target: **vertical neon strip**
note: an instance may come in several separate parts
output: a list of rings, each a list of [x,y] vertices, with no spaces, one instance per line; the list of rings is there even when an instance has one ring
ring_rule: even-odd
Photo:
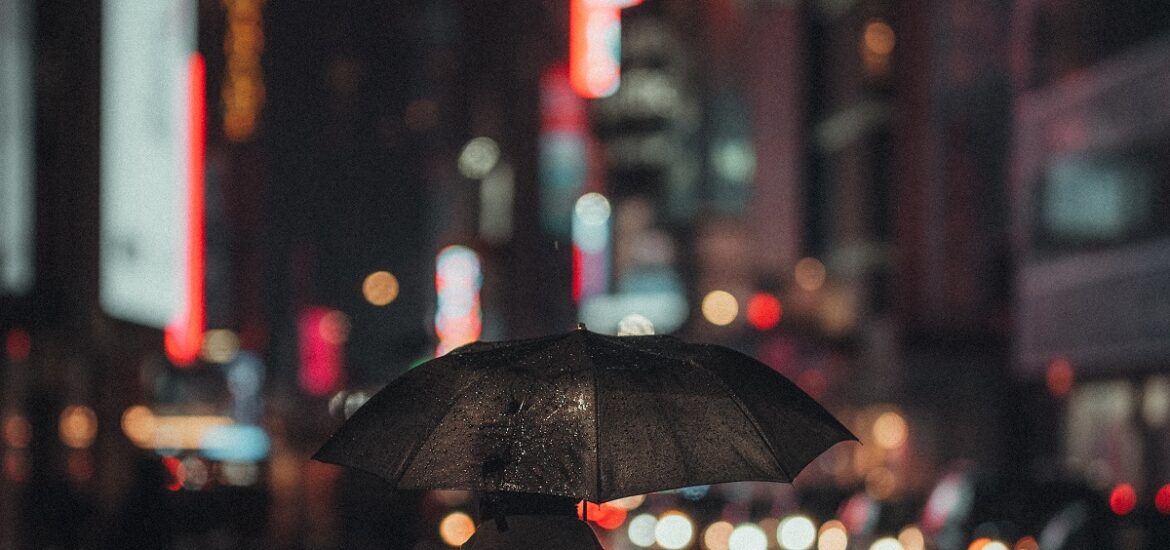
[[[188,162],[186,261],[185,293],[183,305],[175,319],[166,327],[164,341],[165,350],[171,361],[180,366],[191,365],[199,355],[205,319],[204,284],[205,276],[204,198],[205,121],[205,65],[203,57],[197,52],[191,56],[189,67],[188,133],[187,164]]]

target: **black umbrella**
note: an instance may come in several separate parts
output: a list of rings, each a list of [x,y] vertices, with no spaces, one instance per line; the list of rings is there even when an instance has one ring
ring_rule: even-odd
[[[313,455],[316,460],[361,469],[386,479],[399,489],[450,489],[547,494],[601,502],[630,495],[703,484],[738,481],[791,482],[801,469],[833,444],[856,438],[807,394],[767,366],[743,354],[720,346],[687,343],[668,336],[605,336],[582,328],[571,332],[536,339],[469,344],[411,370],[374,395]]]

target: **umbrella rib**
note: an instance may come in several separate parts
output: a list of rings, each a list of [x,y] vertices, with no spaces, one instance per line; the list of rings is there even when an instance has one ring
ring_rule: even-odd
[[[600,423],[599,419],[600,409],[600,396],[598,379],[599,374],[595,364],[593,369],[589,369],[593,372],[593,383],[594,397],[593,401],[594,417],[594,441],[595,449],[594,453],[595,471],[595,480],[594,487],[596,491],[595,499],[597,497],[599,505],[602,493],[600,441]],[[587,353],[586,356],[592,364],[593,360]]]
[[[775,461],[775,465],[788,480],[790,482],[794,481],[794,476],[791,475],[784,466],[770,438],[766,435],[754,416],[750,412],[742,401],[737,393],[730,388],[718,374],[707,368],[699,362],[692,359],[687,359],[688,362],[711,374],[714,379],[724,388],[732,400],[737,406],[764,443]]]

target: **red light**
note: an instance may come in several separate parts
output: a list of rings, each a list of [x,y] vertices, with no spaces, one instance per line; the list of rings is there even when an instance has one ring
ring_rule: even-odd
[[[12,362],[22,362],[27,360],[31,354],[31,348],[32,344],[30,335],[26,330],[19,328],[15,328],[8,332],[5,339],[5,349],[8,359]]]
[[[592,0],[570,0],[569,63],[571,85],[578,95],[588,98],[596,98],[610,95],[618,88],[620,75],[620,7]]]
[[[321,396],[334,392],[341,387],[343,375],[342,369],[344,344],[347,337],[348,326],[343,313],[322,307],[309,307],[301,313],[298,325],[300,360],[299,382],[301,387],[310,395]]]
[[[588,124],[585,102],[575,94],[571,85],[568,66],[564,64],[558,64],[547,68],[542,75],[540,84],[541,96],[541,132],[565,132],[578,135],[586,133]]]
[[[575,303],[579,303],[581,299],[583,286],[583,262],[582,251],[575,243],[572,247],[572,298]]]
[[[166,456],[162,458],[162,463],[167,470],[171,475],[171,482],[165,487],[171,491],[179,491],[183,486],[186,477],[186,473],[181,462],[177,457],[171,456]]]
[[[1045,379],[1047,388],[1051,395],[1058,397],[1062,397],[1068,394],[1072,390],[1074,379],[1074,372],[1071,364],[1069,360],[1063,357],[1057,357],[1050,362],[1047,369]]]
[[[1109,504],[1111,509],[1116,515],[1121,516],[1127,515],[1135,509],[1137,502],[1137,497],[1133,486],[1127,483],[1123,483],[1115,487],[1112,491],[1109,498]]]
[[[751,297],[748,303],[746,314],[748,322],[756,329],[762,331],[772,329],[780,322],[782,315],[782,305],[778,298],[771,294],[767,293],[757,293]]]
[[[587,520],[605,529],[610,530],[620,527],[625,521],[628,513],[624,510],[605,503],[597,504],[585,501],[580,501],[577,506],[578,518],[584,519],[583,513],[584,509],[582,506],[587,507],[588,513]]]
[[[1161,487],[1155,495],[1155,507],[1161,514],[1170,515],[1170,483]]]
[[[164,335],[164,348],[171,361],[179,366],[187,366],[194,363],[199,354],[205,318],[204,285],[205,246],[204,229],[204,175],[205,139],[205,64],[201,54],[196,53],[191,56],[188,74],[189,81],[188,124],[189,139],[188,148],[187,242],[185,305],[177,317],[166,327]]]

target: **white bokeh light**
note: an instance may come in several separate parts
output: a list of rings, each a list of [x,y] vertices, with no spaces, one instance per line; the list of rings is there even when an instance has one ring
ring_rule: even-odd
[[[660,546],[669,550],[677,550],[687,547],[694,535],[694,525],[688,517],[680,513],[666,513],[658,521],[654,529],[655,539]]]
[[[743,523],[736,527],[732,532],[728,542],[729,550],[766,550],[768,545],[768,538],[765,532],[757,525],[753,523]]]
[[[642,514],[633,518],[630,522],[628,528],[628,535],[631,542],[640,547],[649,547],[655,544],[656,540],[655,533],[658,520],[656,517],[650,514]]]
[[[809,518],[802,516],[790,516],[781,521],[777,529],[777,538],[782,548],[786,550],[806,550],[812,547],[816,540],[817,529],[815,525]]]

